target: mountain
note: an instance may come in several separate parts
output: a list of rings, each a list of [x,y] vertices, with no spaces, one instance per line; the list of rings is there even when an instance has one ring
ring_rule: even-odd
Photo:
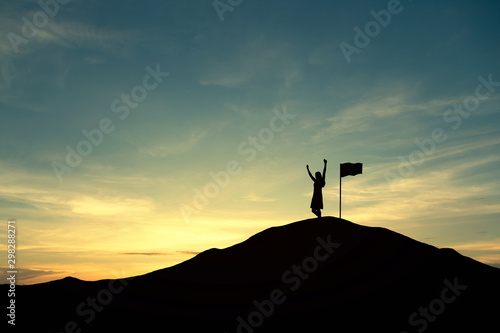
[[[498,315],[500,308],[500,270],[463,256],[451,249],[439,249],[383,228],[363,226],[332,217],[306,220],[264,230],[243,242],[224,249],[210,249],[180,264],[139,276],[116,280],[103,280],[91,282],[70,278],[29,286],[18,286],[16,294],[16,328],[23,332],[77,333],[82,332],[236,332],[241,333],[264,332],[424,332],[486,332],[498,330]]]

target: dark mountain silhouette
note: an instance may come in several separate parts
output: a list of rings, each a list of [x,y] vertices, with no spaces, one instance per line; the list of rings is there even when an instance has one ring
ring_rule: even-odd
[[[297,222],[265,230],[236,245],[223,249],[210,249],[180,264],[143,275],[121,280],[105,280],[90,282],[70,278],[29,286],[18,286],[16,297],[16,328],[24,332],[242,332],[475,332],[498,331],[500,270],[463,256],[451,249],[439,249],[383,228],[362,226],[332,217]]]

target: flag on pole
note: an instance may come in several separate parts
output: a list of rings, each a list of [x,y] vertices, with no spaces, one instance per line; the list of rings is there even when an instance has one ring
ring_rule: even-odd
[[[342,163],[344,164],[340,164],[340,177],[350,176],[354,176],[358,174],[362,174],[362,163]]]
[[[342,183],[341,178],[347,176],[354,176],[358,174],[362,174],[362,163],[342,163],[344,164],[340,164],[339,191],[339,218],[341,218],[341,201],[342,187]]]

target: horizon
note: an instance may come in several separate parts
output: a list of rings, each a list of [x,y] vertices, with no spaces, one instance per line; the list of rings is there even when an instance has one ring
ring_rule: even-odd
[[[312,174],[323,169],[323,158],[328,161],[323,198],[325,216],[339,216],[339,164],[363,163],[363,174],[342,178],[342,218],[357,224],[385,228],[439,248],[450,248],[483,263],[500,268],[500,185],[498,181],[500,133],[500,81],[499,60],[500,5],[497,1],[440,3],[402,0],[303,3],[289,0],[286,5],[262,0],[242,1],[151,2],[37,1],[26,0],[0,4],[0,110],[0,203],[4,223],[0,230],[1,280],[7,279],[8,220],[16,220],[17,283],[25,285],[56,280],[69,276],[90,281],[140,275],[180,263],[209,248],[224,248],[240,242],[265,229],[314,217],[309,207],[314,188],[305,166],[309,164]]]
[[[285,227],[291,224],[300,223],[305,223],[310,224],[315,222],[322,223],[332,223],[331,221],[322,222],[321,220],[328,220],[332,218],[338,220],[333,222],[333,223],[337,223],[343,220],[344,221],[355,225],[358,227],[366,228],[364,227],[372,228],[368,226],[361,225],[345,219],[341,219],[337,217],[333,216],[323,216],[319,218],[314,217],[303,220],[296,221],[288,223],[283,225],[270,227],[260,231],[252,235],[240,242],[235,244],[232,244],[224,248],[219,249],[224,250],[232,248],[232,246],[243,243],[250,239],[251,237],[266,231],[269,229],[277,227]],[[79,280],[91,282],[96,282],[102,280],[120,280],[124,278],[135,278],[141,275],[136,276],[125,276],[110,278],[103,278],[96,280],[89,281],[76,278],[77,277],[69,276],[63,277],[59,279],[40,282],[29,284],[18,284],[19,286],[36,284],[48,282],[57,281],[68,278],[75,278]],[[128,255],[163,255],[160,253],[153,253],[149,254],[141,253],[122,253]],[[181,261],[171,266],[159,268],[159,270],[175,266],[184,262],[185,261]],[[194,257],[204,252],[212,249],[213,248],[196,253],[191,253]],[[376,227],[381,228],[393,233],[400,234],[392,230],[382,227]],[[500,267],[494,265],[490,267],[495,267],[500,269]],[[432,244],[421,242],[423,244],[427,244],[432,246]],[[436,248],[437,249],[446,249],[444,248]],[[460,251],[456,251],[462,255]],[[145,273],[153,273],[153,271]],[[192,259],[190,258],[185,260]]]

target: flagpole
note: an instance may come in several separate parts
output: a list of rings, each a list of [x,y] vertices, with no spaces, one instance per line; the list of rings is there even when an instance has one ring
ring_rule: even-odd
[[[341,193],[342,187],[341,183],[342,185],[341,179],[342,177],[341,172],[341,168],[340,166],[339,179],[339,185],[340,183],[339,190],[339,219],[341,219]]]

